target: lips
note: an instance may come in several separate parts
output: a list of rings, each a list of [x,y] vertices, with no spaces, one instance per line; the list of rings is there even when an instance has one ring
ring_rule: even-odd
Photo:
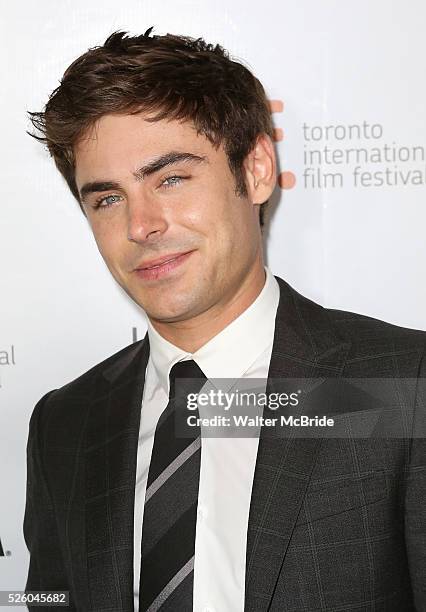
[[[144,281],[158,281],[166,279],[170,280],[174,276],[176,277],[180,272],[180,270],[184,271],[184,265],[188,258],[190,258],[194,251],[189,251],[187,252],[175,253],[169,254],[158,259],[145,262],[135,269],[135,273],[139,280]]]
[[[145,270],[157,268],[168,262],[172,261],[185,254],[189,252],[180,252],[178,253],[173,253],[158,259],[149,261],[142,264],[135,269],[139,270]]]

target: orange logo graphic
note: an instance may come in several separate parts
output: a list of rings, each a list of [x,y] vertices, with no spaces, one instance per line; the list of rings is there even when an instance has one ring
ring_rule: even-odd
[[[291,189],[295,186],[296,182],[296,177],[294,173],[290,171],[284,171],[279,174],[278,179],[278,183],[281,188],[286,190]],[[269,100],[269,107],[271,113],[279,113],[283,112],[284,108],[284,104],[282,100]],[[284,136],[283,130],[280,128],[274,128],[273,140],[277,142],[283,140]]]

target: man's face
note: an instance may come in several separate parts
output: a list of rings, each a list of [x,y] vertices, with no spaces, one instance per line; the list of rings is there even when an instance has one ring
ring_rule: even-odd
[[[149,122],[139,115],[105,115],[75,147],[77,185],[99,249],[112,275],[134,301],[142,307],[151,320],[160,322],[186,321],[208,311],[214,317],[235,300],[244,284],[263,265],[257,207],[249,197],[236,196],[235,181],[222,145],[216,150],[204,136],[197,134],[192,124],[173,121]],[[174,259],[168,263],[159,266],[160,261]]]

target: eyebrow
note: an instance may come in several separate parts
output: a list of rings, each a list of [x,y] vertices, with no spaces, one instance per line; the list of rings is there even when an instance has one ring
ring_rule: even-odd
[[[207,157],[198,155],[188,152],[171,151],[153,159],[133,173],[136,179],[140,181],[168,166],[181,162],[203,163],[207,161]],[[82,202],[87,196],[92,193],[97,193],[121,188],[120,182],[103,180],[99,181],[88,182],[83,185],[80,190],[80,196]]]
[[[142,180],[147,176],[151,175],[170,165],[180,162],[186,162],[201,163],[206,161],[206,156],[200,156],[192,153],[186,152],[171,151],[152,160],[137,170],[134,175],[138,180]]]

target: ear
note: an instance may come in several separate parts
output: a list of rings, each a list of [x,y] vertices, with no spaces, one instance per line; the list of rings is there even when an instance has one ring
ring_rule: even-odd
[[[276,159],[274,147],[271,138],[264,133],[258,136],[255,145],[245,159],[244,164],[246,183],[248,195],[253,204],[262,204],[268,200],[274,189],[277,181],[276,174]]]

